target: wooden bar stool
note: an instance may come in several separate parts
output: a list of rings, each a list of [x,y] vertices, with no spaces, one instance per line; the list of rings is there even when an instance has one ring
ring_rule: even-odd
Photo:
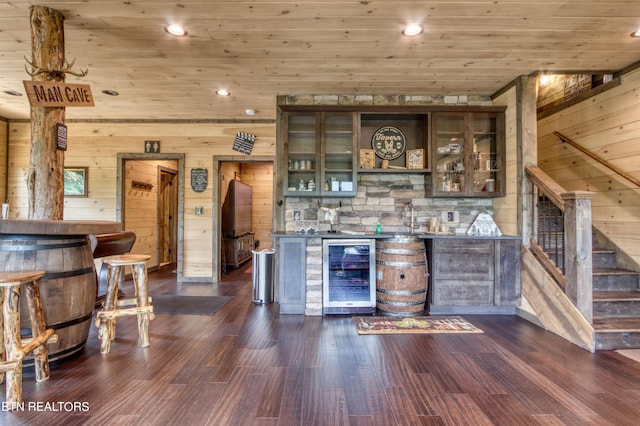
[[[143,255],[128,254],[124,255],[109,256],[102,259],[103,263],[108,264],[107,285],[107,291],[103,309],[97,313],[95,324],[99,331],[100,347],[101,354],[109,354],[111,342],[115,337],[116,318],[122,316],[137,315],[138,321],[138,330],[142,347],[149,347],[149,322],[154,318],[153,311],[148,294],[148,288],[146,262],[151,259],[149,255]],[[118,300],[119,283],[121,282],[124,270],[127,265],[131,267],[135,291],[135,298],[124,299]],[[124,306],[136,305],[128,309]]]
[[[28,353],[33,353],[36,377],[36,381],[41,382],[49,379],[49,369],[47,343],[53,343],[57,341],[57,336],[53,329],[46,329],[46,324],[40,298],[38,280],[45,275],[46,271],[8,271],[0,273],[0,300],[2,307],[1,325],[3,337],[0,341],[2,345],[0,349],[0,381],[6,371],[6,401],[11,408],[22,402],[22,361]],[[32,338],[28,341],[23,342],[20,335],[20,302],[21,288],[24,284],[32,331]]]

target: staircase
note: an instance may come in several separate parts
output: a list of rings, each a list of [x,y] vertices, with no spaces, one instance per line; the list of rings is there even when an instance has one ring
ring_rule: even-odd
[[[632,271],[616,268],[616,251],[600,249],[594,249],[592,256],[593,272],[593,326],[595,334],[595,350],[603,350],[640,348],[640,288],[639,273]]]
[[[593,322],[595,350],[604,350],[640,348],[640,273],[617,267],[616,250],[600,249],[593,249],[592,256],[593,288]],[[537,221],[539,228],[542,232],[538,239],[538,243],[551,259],[560,269],[564,271],[564,229],[562,215],[560,209],[544,197],[539,197],[537,207]],[[598,231],[593,227],[594,233],[593,241],[596,246]],[[613,243],[607,240],[606,247],[614,247]]]

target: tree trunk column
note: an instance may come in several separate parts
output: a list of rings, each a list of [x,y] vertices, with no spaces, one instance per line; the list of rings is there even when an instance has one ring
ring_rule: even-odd
[[[65,107],[36,107],[32,106],[30,115],[31,131],[30,162],[27,180],[29,196],[29,210],[28,215],[30,219],[63,220],[64,193],[64,151],[56,149],[57,131],[56,123],[64,124],[65,118]],[[42,69],[63,71],[65,61],[63,15],[56,10],[40,6],[31,6],[30,11],[32,54],[32,64]],[[46,81],[51,77],[46,72],[33,77],[32,81]]]

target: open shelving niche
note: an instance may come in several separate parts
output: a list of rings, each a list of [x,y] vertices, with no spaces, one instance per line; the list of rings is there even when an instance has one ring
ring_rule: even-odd
[[[406,148],[404,153],[400,157],[389,161],[390,168],[386,169],[381,169],[382,159],[376,156],[375,159],[376,163],[374,168],[358,168],[358,173],[426,173],[430,172],[430,164],[428,142],[429,115],[425,113],[368,113],[362,112],[360,115],[360,131],[358,149],[372,149],[372,138],[375,132],[379,129],[386,126],[392,126],[397,128],[404,134],[406,141]],[[416,169],[412,169],[406,168],[407,161],[406,160],[407,151],[413,149],[423,149],[423,154],[424,168]]]

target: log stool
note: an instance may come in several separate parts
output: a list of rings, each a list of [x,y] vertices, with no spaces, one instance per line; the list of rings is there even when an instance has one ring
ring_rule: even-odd
[[[153,311],[148,294],[146,263],[151,257],[147,255],[126,254],[126,255],[109,256],[102,259],[103,263],[108,264],[107,283],[107,291],[103,309],[97,313],[95,324],[99,331],[100,347],[101,354],[109,354],[111,342],[115,337],[116,318],[122,316],[137,315],[138,323],[138,330],[142,347],[149,347],[149,322],[154,318]],[[135,298],[124,299],[118,300],[118,292],[124,269],[128,264],[131,268],[135,292]],[[136,305],[128,309],[124,306]]]
[[[0,300],[2,307],[2,315],[0,325],[3,337],[0,341],[0,382],[6,371],[6,401],[10,408],[22,403],[22,361],[28,353],[33,353],[36,377],[36,381],[41,382],[49,379],[49,371],[47,343],[53,343],[57,341],[57,336],[53,329],[46,329],[46,324],[40,298],[38,280],[45,275],[46,271],[9,271],[0,273]],[[24,284],[32,331],[32,338],[28,341],[23,342],[20,335],[20,302],[21,288]]]

